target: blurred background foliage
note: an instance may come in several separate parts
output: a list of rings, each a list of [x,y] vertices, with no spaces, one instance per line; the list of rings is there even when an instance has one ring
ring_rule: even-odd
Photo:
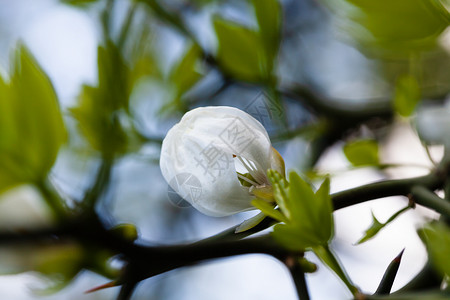
[[[339,173],[342,169],[363,168],[363,172],[331,188],[336,190],[377,179],[403,176],[389,169],[394,164],[431,166],[413,126],[417,112],[431,105],[443,105],[450,88],[449,2],[434,0],[359,1],[347,0],[282,0],[221,1],[205,0],[77,0],[15,1],[1,0],[6,13],[0,13],[0,150],[0,191],[4,207],[0,213],[6,232],[27,232],[31,229],[57,227],[78,213],[95,210],[104,224],[126,239],[163,244],[193,241],[214,234],[247,218],[252,212],[221,219],[210,219],[189,208],[175,206],[167,198],[167,186],[158,170],[159,147],[166,132],[187,110],[204,105],[231,105],[249,112],[267,128],[276,147],[284,157],[287,167],[316,178],[326,173]],[[117,292],[116,288],[81,296],[81,292],[105,282],[104,277],[115,279],[123,264],[116,254],[75,239],[20,243],[0,250],[0,271],[4,274],[33,272],[46,275],[50,282],[23,277],[21,281],[39,285],[38,292],[60,291],[47,299],[110,299]],[[202,266],[195,270],[179,270],[147,280],[137,291],[133,299],[208,299],[220,291],[228,299],[239,296],[246,299],[296,299],[288,276],[271,260],[251,257],[246,260],[239,258],[209,267]],[[350,273],[365,292],[377,287],[370,274],[382,275],[387,262],[399,252],[396,246],[387,247],[380,239],[360,254],[348,246],[360,239],[372,220],[371,211],[375,206],[366,206],[361,214],[367,219],[355,234],[337,230],[337,249],[343,253]],[[65,39],[51,38],[60,20],[35,31],[29,29],[51,16],[46,9],[63,18],[74,13],[89,28],[78,36],[74,27],[60,28]],[[311,281],[313,299],[324,299],[330,295],[349,297],[337,281],[320,272]],[[420,270],[427,258],[417,237],[411,244],[419,249],[406,254],[407,269],[396,289]],[[414,224],[437,216],[425,210],[412,213],[402,224],[415,234]],[[8,291],[2,296],[11,299],[32,299],[36,293]],[[386,218],[404,205],[378,205]],[[35,15],[34,20],[13,26],[14,14],[25,16]],[[407,176],[423,174],[427,168],[406,171]],[[404,151],[416,154],[407,162],[400,159]],[[58,43],[76,46],[59,53]],[[315,288],[313,284],[324,280],[327,288]],[[372,257],[382,250],[385,259]],[[403,145],[399,136],[411,137]],[[216,284],[206,278],[217,275]],[[75,72],[76,67],[91,71]]]

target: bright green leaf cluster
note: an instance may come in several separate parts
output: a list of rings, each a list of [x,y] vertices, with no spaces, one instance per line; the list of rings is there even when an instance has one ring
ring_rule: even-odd
[[[426,245],[431,260],[436,269],[450,277],[450,228],[442,223],[435,223],[429,225],[422,229],[418,231],[421,238]]]
[[[311,186],[300,177],[297,173],[293,172],[289,173],[289,181],[276,171],[268,170],[268,176],[272,184],[274,197],[279,209],[275,209],[271,204],[260,199],[252,202],[253,205],[260,209],[265,214],[282,223],[275,225],[273,232],[273,238],[286,248],[293,251],[299,251],[312,250],[319,258],[323,262],[336,274],[355,296],[359,291],[350,280],[333,253],[328,246],[334,234],[334,226],[333,211],[330,193],[330,183],[327,177],[316,193]]]
[[[265,213],[285,224],[277,224],[273,231],[274,238],[286,247],[293,250],[302,250],[321,245],[326,245],[333,235],[333,221],[332,206],[329,194],[329,181],[327,178],[317,192],[314,192],[309,184],[304,181],[297,173],[293,172],[289,173],[289,183],[280,174],[273,170],[269,170],[268,175],[273,185],[274,197],[278,205],[280,210],[274,210],[269,204],[264,206],[261,201],[255,201],[256,206]]]
[[[398,78],[396,83],[394,100],[393,102],[395,111],[400,115],[406,117],[410,116],[414,111],[421,98],[421,92],[420,87],[417,81],[413,76],[409,75],[403,75]]]
[[[363,140],[359,140],[347,143],[343,148],[343,151],[346,157],[351,164],[356,167],[365,166],[375,166],[379,165],[379,151],[377,141],[369,139],[365,139]]]
[[[270,82],[275,60],[277,54],[280,40],[281,16],[281,8],[278,0],[252,0],[259,29],[258,31],[247,28],[233,22],[217,17],[214,21],[214,26],[219,44],[217,55],[218,62],[224,71],[235,78],[241,80],[255,82]]]
[[[12,74],[9,83],[0,78],[0,192],[22,183],[39,183],[44,180],[55,162],[59,149],[66,139],[66,132],[59,106],[57,97],[50,81],[44,72],[39,66],[28,50],[23,46],[19,46],[15,53],[14,63],[11,69]]]

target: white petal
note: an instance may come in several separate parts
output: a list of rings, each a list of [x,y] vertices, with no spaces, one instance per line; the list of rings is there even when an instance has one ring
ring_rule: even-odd
[[[250,205],[251,197],[247,190],[242,188],[238,180],[233,159],[233,155],[241,156],[255,163],[259,169],[265,173],[271,165],[271,144],[267,133],[263,126],[255,119],[246,113],[238,109],[230,107],[201,107],[193,110],[185,114],[179,123],[174,126],[168,133],[162,144],[160,163],[161,170],[164,177],[174,190],[178,192],[198,210],[208,215],[217,216],[223,216],[254,208]]]

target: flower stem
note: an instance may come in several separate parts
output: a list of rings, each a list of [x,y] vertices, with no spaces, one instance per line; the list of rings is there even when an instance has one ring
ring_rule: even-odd
[[[313,251],[319,259],[331,269],[344,283],[353,295],[356,296],[360,293],[358,289],[352,282],[333,253],[330,249],[328,245],[318,246],[313,248]]]

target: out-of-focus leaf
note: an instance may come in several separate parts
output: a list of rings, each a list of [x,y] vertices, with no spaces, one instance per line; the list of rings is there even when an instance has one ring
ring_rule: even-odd
[[[161,78],[161,72],[158,65],[157,64],[154,57],[150,54],[149,54],[139,57],[135,62],[130,74],[130,81],[132,85],[136,84],[141,78],[148,76],[154,76],[157,78]]]
[[[254,0],[252,1],[255,11],[255,13],[259,28],[260,36],[266,52],[268,68],[270,71],[272,68],[273,61],[278,51],[280,41],[281,19],[281,6],[278,0]]]
[[[125,130],[127,126],[131,129],[131,126],[127,120],[129,119],[129,100],[132,88],[132,84],[130,81],[130,71],[121,54],[117,48],[112,42],[108,42],[106,47],[98,47],[98,87],[84,86],[80,98],[78,106],[71,109],[71,112],[76,119],[83,134],[93,149],[99,151],[105,156],[111,157],[117,154],[123,153],[128,149],[130,137],[126,134],[133,131]]]
[[[240,80],[256,82],[267,79],[271,71],[266,64],[265,52],[259,36],[257,32],[220,18],[214,18],[214,26],[218,41],[217,60],[223,70],[230,75]]]
[[[365,0],[323,0],[335,9],[336,14],[340,15],[341,20],[345,25],[345,30],[354,37],[356,41],[362,45],[365,51],[379,50],[385,53],[401,53],[406,54],[416,51],[435,47],[437,38],[445,29],[449,24],[449,13],[439,1],[433,0],[398,0],[394,1],[384,0],[379,1]]]
[[[13,66],[11,80],[9,84],[0,79],[0,192],[19,184],[28,182],[37,183],[43,180],[55,162],[59,149],[66,139],[66,133],[56,94],[49,79],[36,62],[29,51],[23,46],[19,46],[15,53],[15,57]]]
[[[108,111],[105,107],[101,105],[100,99],[102,99],[98,89],[90,86],[84,86],[80,98],[79,106],[71,109],[71,113],[78,120],[80,129],[91,147],[107,156],[112,156],[116,153],[123,153],[127,146],[127,140],[126,135],[119,121],[119,115],[124,112],[114,112]]]
[[[202,77],[200,70],[199,61],[202,52],[198,45],[192,44],[186,52],[173,67],[167,79],[172,92],[170,101],[165,104],[161,109],[161,113],[170,113],[174,111],[187,111],[187,104],[181,101],[183,94],[191,89]]]
[[[428,253],[433,264],[435,268],[444,274],[450,275],[450,228],[442,223],[436,223],[434,224],[430,224],[423,228],[418,231],[419,235],[427,247]]]
[[[49,293],[56,292],[68,284],[78,273],[82,268],[82,262],[84,258],[84,253],[82,248],[78,245],[69,242],[64,244],[26,245],[2,246],[0,249],[0,274],[16,274],[24,272],[32,271],[40,273],[50,280],[49,285],[42,290],[37,291],[41,293]]]
[[[110,111],[114,111],[122,109],[128,111],[129,96],[131,92],[131,88],[129,80],[129,76],[130,70],[118,48],[113,43],[109,41],[105,47],[98,47],[98,89],[101,97],[97,100],[108,106]]]
[[[201,54],[201,50],[198,46],[194,44],[188,50],[179,62],[173,69],[170,75],[170,79],[176,86],[178,91],[178,95],[182,94],[188,90],[200,79],[202,75],[198,71],[196,66],[199,58]]]
[[[407,117],[411,115],[414,111],[419,101],[420,101],[421,93],[419,85],[417,81],[413,76],[409,75],[404,75],[399,77],[396,83],[394,101],[394,108],[396,112],[402,116]]]
[[[83,8],[87,7],[89,5],[94,3],[98,1],[99,0],[61,0],[62,2],[66,4],[75,6]]]
[[[374,140],[359,140],[348,143],[343,147],[343,151],[346,157],[353,166],[374,166],[379,165],[378,143]]]
[[[372,225],[366,230],[364,235],[357,243],[357,244],[361,244],[371,239],[376,236],[380,230],[381,230],[387,225],[396,219],[397,217],[410,208],[410,206],[408,206],[398,211],[393,215],[384,223],[379,222],[378,220],[372,212]]]

